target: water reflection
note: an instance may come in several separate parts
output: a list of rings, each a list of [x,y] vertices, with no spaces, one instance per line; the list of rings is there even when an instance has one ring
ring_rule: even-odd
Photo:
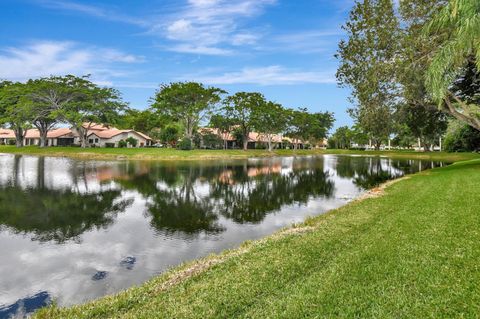
[[[47,303],[52,297],[61,305],[69,305],[118,291],[145,281],[167,268],[185,261],[236,246],[243,241],[262,237],[290,224],[339,206],[370,188],[386,180],[442,164],[429,162],[334,156],[175,163],[83,161],[59,158],[0,155],[0,254],[3,260],[0,264],[0,318],[7,318],[12,312],[26,313]]]

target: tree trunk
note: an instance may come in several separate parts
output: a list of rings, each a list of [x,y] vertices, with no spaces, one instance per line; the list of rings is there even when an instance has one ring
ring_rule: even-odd
[[[244,135],[243,145],[243,149],[245,152],[248,148],[248,137],[245,137]]]
[[[39,130],[40,136],[40,142],[39,146],[42,148],[47,146],[47,136],[48,132],[49,131]]]
[[[25,137],[24,130],[21,128],[17,128],[14,130],[16,142],[16,147],[19,148],[23,147],[24,145],[24,135]]]
[[[272,138],[270,136],[268,139],[268,148],[269,152],[272,152],[273,151],[272,144],[272,140],[271,142]]]
[[[23,143],[23,137],[20,137],[16,136],[16,147],[19,148],[23,147],[24,146]]]
[[[465,123],[478,130],[480,130],[480,120],[476,118],[469,116],[466,115],[458,111],[448,97],[444,99],[445,104],[444,111],[449,114],[453,116],[457,119]],[[455,100],[458,104],[463,105],[464,103],[457,97],[452,93],[450,91],[449,93]]]
[[[76,129],[78,133],[80,141],[80,144],[81,148],[87,148],[88,128],[84,128],[82,124],[81,126],[77,127]]]

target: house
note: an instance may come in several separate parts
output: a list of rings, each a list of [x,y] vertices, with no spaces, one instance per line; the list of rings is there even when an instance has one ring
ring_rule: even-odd
[[[153,145],[153,140],[148,136],[140,132],[133,130],[120,130],[116,128],[106,126],[99,124],[92,124],[89,128],[87,138],[87,146],[104,147],[108,146],[117,147],[120,140],[125,140],[131,137],[137,140],[137,144],[136,147],[144,147]],[[80,145],[80,140],[79,135],[76,131],[69,128],[58,128],[50,130],[47,134],[47,146],[65,146]],[[31,129],[26,132],[24,140],[24,145],[40,145],[40,132],[36,129]],[[15,140],[15,135],[13,130],[5,129],[0,129],[0,144],[8,144],[10,140]]]
[[[153,139],[146,135],[140,132],[130,129],[121,130],[113,127],[109,127],[101,124],[96,124],[94,123],[88,126],[88,133],[87,137],[88,141],[88,145],[98,147],[108,147],[106,146],[118,147],[119,141],[124,140],[124,141],[130,138],[133,138],[138,141],[136,147],[144,147],[153,145]]]
[[[5,129],[0,128],[0,145],[6,145],[10,143],[10,141],[15,141],[15,135],[13,130]]]
[[[69,146],[74,144],[75,138],[75,134],[68,128],[60,128],[51,130],[47,134],[47,146]],[[24,145],[40,145],[40,132],[36,129],[29,129],[26,134],[24,141]]]
[[[288,148],[286,147],[301,149],[305,148],[308,143],[305,143],[297,139],[293,139],[279,134],[275,134],[271,136],[273,148]],[[226,140],[228,149],[240,148],[244,145],[238,145],[235,137],[230,133],[221,133],[218,129],[214,128],[202,128],[198,131],[201,135],[210,134],[214,134],[219,136],[222,140]],[[248,140],[247,149],[253,149],[261,147],[267,147],[268,143],[268,135],[263,133],[255,132],[249,132]],[[326,138],[325,140],[320,144],[326,143]]]

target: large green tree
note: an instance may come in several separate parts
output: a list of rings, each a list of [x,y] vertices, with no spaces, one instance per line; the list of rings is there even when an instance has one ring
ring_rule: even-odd
[[[30,101],[33,118],[32,119],[32,124],[38,129],[40,137],[40,142],[39,146],[43,147],[47,146],[47,140],[48,132],[57,124],[59,112],[77,96],[72,93],[66,82],[70,77],[52,76],[51,77],[32,80],[27,81],[26,86],[28,90],[26,93]]]
[[[231,119],[220,113],[219,113],[212,115],[210,119],[210,126],[213,128],[217,129],[220,136],[223,142],[223,148],[227,150],[228,142],[228,138],[231,133],[233,129],[234,123]]]
[[[255,116],[254,125],[255,128],[261,135],[267,139],[268,149],[271,152],[273,149],[273,138],[280,133],[284,132],[286,128],[288,119],[286,110],[280,104],[269,101],[266,103],[261,105],[261,108],[257,110],[257,116]]]
[[[152,108],[158,111],[161,116],[168,116],[182,122],[185,130],[185,137],[191,140],[194,134],[194,130],[198,127],[201,122],[206,121],[211,114],[212,110],[216,107],[221,100],[221,96],[226,92],[218,88],[212,87],[205,87],[203,84],[195,82],[175,82],[177,83],[163,84],[152,99]]]
[[[396,114],[397,128],[402,128],[396,135],[403,135],[408,131],[414,138],[419,140],[426,150],[445,133],[447,125],[447,118],[444,113],[437,109],[436,103],[432,98],[425,85],[425,77],[428,67],[428,55],[437,44],[437,39],[433,37],[426,38],[422,36],[424,25],[446,4],[446,0],[404,0],[400,2],[401,32],[399,54],[400,58],[396,60],[397,64],[397,79],[401,87],[401,101],[398,105]]]
[[[24,139],[28,130],[31,126],[30,122],[31,118],[31,113],[29,109],[30,106],[25,97],[25,85],[17,82],[15,83],[8,81],[0,81],[0,125],[6,125],[14,131],[16,140],[16,146],[21,148],[24,144]]]
[[[293,139],[293,143],[295,150],[300,142],[305,143],[309,142],[313,143],[316,141],[326,138],[328,132],[333,125],[334,119],[333,114],[329,112],[309,113],[306,108],[300,108],[297,110],[288,110],[288,119],[286,131],[287,136]]]
[[[452,83],[465,72],[465,67],[469,64],[475,65],[477,70],[480,69],[480,1],[476,0],[450,0],[433,18],[425,27],[426,36],[436,38],[437,45],[432,54],[426,78],[427,88],[442,110],[473,127],[480,130],[480,105],[464,98],[451,90]]]
[[[111,124],[117,121],[120,113],[126,109],[126,105],[122,100],[119,92],[113,88],[101,87],[90,81],[89,77],[77,77],[69,75],[55,78],[58,89],[64,92],[65,99],[69,99],[61,107],[57,113],[61,120],[70,124],[79,136],[81,147],[83,148],[87,147],[87,140],[90,129],[95,123],[101,123],[107,125]]]
[[[337,71],[337,79],[340,86],[350,88],[352,92],[351,99],[355,106],[350,113],[365,132],[369,134],[378,149],[382,141],[388,138],[392,131],[392,120],[393,108],[398,95],[398,85],[395,79],[395,61],[398,51],[399,27],[392,0],[364,0],[356,1],[354,7],[350,13],[349,19],[343,27],[349,39],[340,41],[338,52],[336,56],[340,61],[340,65]]]
[[[236,130],[242,134],[243,149],[247,151],[249,134],[255,129],[255,125],[260,111],[265,109],[267,102],[265,98],[261,93],[253,92],[238,92],[236,94],[226,97],[224,101],[224,110],[226,118],[237,126]]]

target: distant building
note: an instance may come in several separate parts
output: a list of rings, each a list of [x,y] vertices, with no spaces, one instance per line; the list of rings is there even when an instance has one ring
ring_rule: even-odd
[[[271,136],[272,140],[273,148],[293,148],[302,149],[307,147],[320,148],[325,148],[327,144],[327,139],[323,139],[317,143],[312,144],[308,141],[304,142],[297,139],[293,139],[289,137],[279,134],[275,134]],[[198,131],[201,135],[210,134],[214,134],[219,136],[223,140],[227,140],[227,149],[242,148],[244,145],[238,145],[235,137],[230,133],[221,133],[218,129],[214,128],[202,128]],[[254,149],[268,144],[268,137],[266,134],[258,132],[250,132],[248,139],[248,149]]]
[[[106,147],[108,143],[116,146],[114,147],[118,147],[118,142],[121,140],[125,140],[132,137],[138,141],[137,147],[144,147],[153,145],[153,140],[148,136],[140,132],[131,129],[121,130],[116,128],[110,127],[105,126],[100,124],[95,124],[90,126],[88,136],[88,145],[93,146],[102,147]]]
[[[144,147],[153,145],[153,141],[149,136],[131,129],[121,130],[113,127],[109,127],[99,124],[94,124],[90,126],[87,137],[87,145],[92,147],[106,147],[109,143],[111,146],[118,147],[119,140],[125,140],[131,137],[135,138],[138,141],[136,147]],[[80,145],[80,140],[79,135],[76,131],[69,128],[57,128],[49,131],[47,135],[47,146],[65,146]],[[24,145],[40,145],[40,135],[38,129],[28,129],[24,139]],[[10,140],[15,141],[15,135],[13,130],[7,129],[0,129],[0,144],[9,144]]]

